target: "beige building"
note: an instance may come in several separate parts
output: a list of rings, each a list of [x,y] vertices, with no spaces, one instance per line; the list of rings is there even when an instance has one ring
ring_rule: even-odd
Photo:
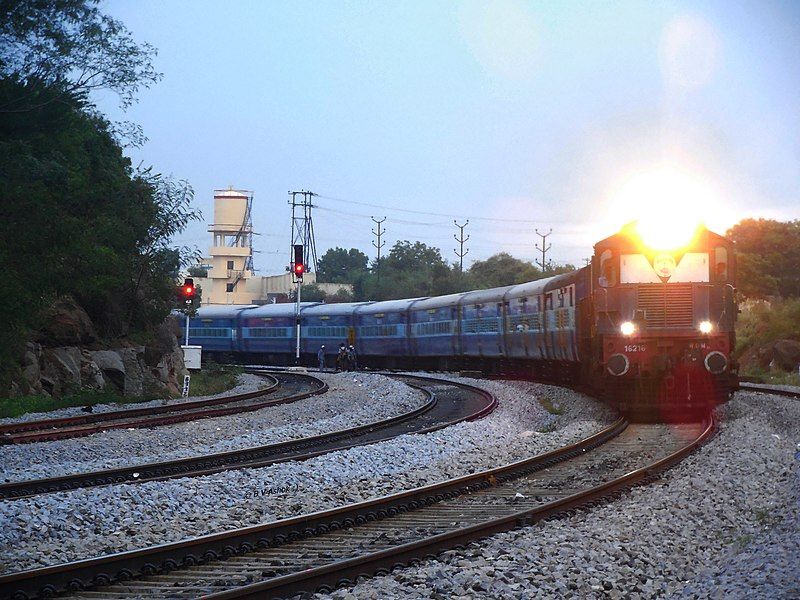
[[[272,276],[256,276],[254,272],[252,241],[253,236],[252,215],[253,192],[236,190],[231,187],[226,190],[214,190],[214,222],[207,227],[212,236],[212,244],[207,258],[202,259],[201,266],[208,270],[208,277],[194,277],[194,283],[202,288],[202,305],[225,304],[260,304],[285,301],[294,286],[290,272]],[[352,285],[322,283],[318,286],[329,295],[343,289],[352,292]],[[316,283],[316,273],[305,273],[303,284]],[[287,247],[287,261],[290,254]]]

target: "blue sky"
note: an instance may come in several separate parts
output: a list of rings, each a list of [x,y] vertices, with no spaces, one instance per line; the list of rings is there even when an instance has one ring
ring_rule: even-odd
[[[106,1],[102,9],[125,23],[138,41],[147,41],[159,49],[156,65],[165,79],[139,96],[139,103],[123,113],[112,96],[97,96],[98,106],[113,119],[139,123],[150,140],[141,148],[127,150],[133,161],[191,182],[207,222],[213,219],[213,190],[230,186],[255,191],[256,265],[264,275],[282,271],[289,259],[290,217],[287,190],[306,189],[316,192],[314,219],[319,255],[331,246],[356,247],[374,256],[371,216],[386,217],[385,251],[397,240],[418,240],[440,248],[446,260],[456,260],[453,218],[469,219],[466,263],[503,251],[530,261],[536,254],[534,229],[553,230],[551,259],[580,265],[593,244],[632,218],[676,213],[703,218],[713,229],[724,229],[745,216],[800,219],[800,4],[792,2],[327,2]],[[204,224],[193,225],[179,241],[207,250],[210,240]]]

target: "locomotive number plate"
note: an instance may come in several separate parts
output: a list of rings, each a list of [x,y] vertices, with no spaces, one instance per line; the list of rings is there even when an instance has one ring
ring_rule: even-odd
[[[624,346],[624,351],[631,353],[642,352],[646,352],[646,344],[631,344]]]

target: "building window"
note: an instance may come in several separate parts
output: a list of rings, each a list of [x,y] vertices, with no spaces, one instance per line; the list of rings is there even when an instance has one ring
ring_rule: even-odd
[[[232,283],[227,283],[226,286],[226,292],[233,292],[234,290],[234,284]]]
[[[227,260],[227,269],[229,270],[233,270],[234,268],[234,262],[233,260],[229,260],[228,262]],[[229,291],[231,291],[230,289]]]

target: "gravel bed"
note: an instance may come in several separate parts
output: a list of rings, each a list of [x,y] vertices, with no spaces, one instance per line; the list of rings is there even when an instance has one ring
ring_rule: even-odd
[[[359,373],[355,374],[321,374],[330,387],[327,393],[296,402],[233,415],[203,419],[147,429],[115,429],[85,437],[30,444],[0,446],[0,480],[11,481],[53,476],[154,462],[240,449],[325,433],[377,421],[412,410],[425,402],[424,395],[400,382],[379,375]]]
[[[203,396],[191,396],[186,398],[166,399],[158,399],[146,402],[130,403],[105,403],[93,405],[92,413],[101,413],[142,408],[155,407],[198,401],[229,395],[244,393],[259,389],[271,383],[260,376],[244,373],[237,376],[237,384],[234,388],[218,394]],[[14,418],[0,418],[0,424],[8,424],[85,415],[80,406],[62,408],[47,412],[29,413]]]
[[[9,571],[55,564],[265,522],[360,501],[481,470],[549,450],[587,436],[611,420],[611,411],[591,400],[567,390],[531,383],[463,380],[487,389],[498,397],[499,407],[485,419],[453,426],[427,435],[405,435],[385,442],[326,454],[303,462],[289,462],[258,469],[243,469],[203,477],[75,490],[25,499],[0,502],[0,570]],[[544,397],[564,413],[559,415],[548,414],[536,400]],[[329,383],[347,380],[341,376],[331,376]]]
[[[471,598],[624,598],[632,600],[654,598],[800,598],[800,530],[797,511],[800,500],[800,427],[800,402],[776,396],[739,392],[732,401],[718,410],[722,425],[719,435],[653,485],[633,489],[615,502],[575,514],[572,518],[543,523],[476,542],[461,551],[448,551],[433,560],[326,595],[317,595],[316,599]]]

